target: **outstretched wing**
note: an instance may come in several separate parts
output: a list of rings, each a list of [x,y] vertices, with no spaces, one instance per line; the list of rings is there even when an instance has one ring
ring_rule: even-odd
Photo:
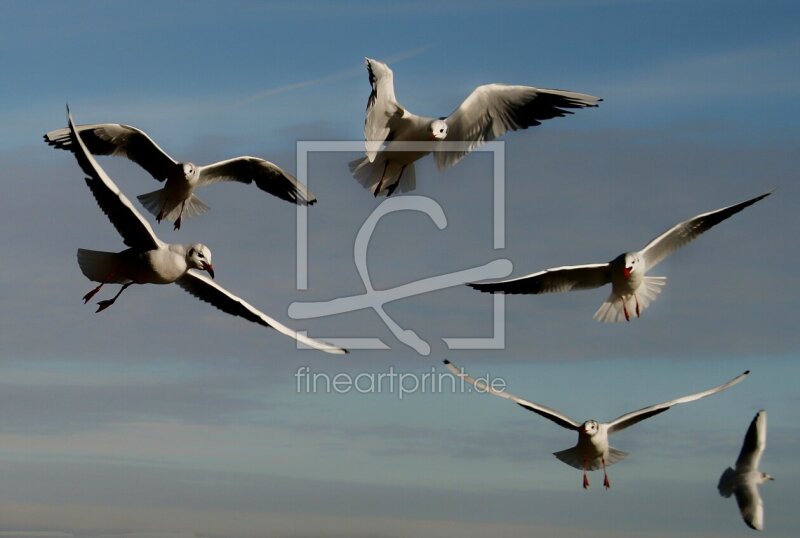
[[[471,283],[467,285],[481,292],[513,294],[536,294],[596,288],[611,282],[611,275],[609,263],[602,264],[591,264],[575,266],[567,266],[549,269],[521,277],[502,281],[481,283]]]
[[[162,244],[147,221],[134,207],[113,181],[99,165],[87,148],[75,126],[71,115],[68,110],[68,132],[71,138],[72,151],[82,169],[87,176],[85,180],[100,207],[120,234],[127,246],[143,250],[148,250],[157,248]]]
[[[662,403],[643,408],[639,410],[625,414],[608,423],[608,432],[611,433],[624,429],[636,423],[661,413],[678,404],[685,403],[700,399],[722,391],[740,382],[749,374],[749,369],[732,380],[721,385],[696,393],[678,398]]]
[[[753,483],[749,483],[746,485],[742,485],[736,488],[734,494],[742,517],[745,523],[751,528],[757,530],[762,530],[764,515],[763,502],[760,496],[757,485]]]
[[[453,374],[474,386],[478,391],[488,393],[512,401],[520,406],[544,417],[567,429],[578,431],[581,425],[569,417],[557,411],[545,406],[528,401],[501,390],[497,390],[488,385],[484,381],[479,381],[472,377],[464,373],[463,369],[456,367],[453,363],[448,360],[443,360],[444,364]]]
[[[258,188],[284,200],[300,205],[314,204],[317,200],[310,191],[293,176],[271,162],[255,157],[243,156],[200,167],[199,172],[199,179],[201,186],[222,181],[234,181],[247,184],[254,182]]]
[[[442,169],[453,165],[481,143],[495,139],[510,130],[519,130],[538,125],[543,121],[557,117],[562,117],[572,113],[569,109],[596,107],[601,99],[587,94],[517,85],[489,84],[477,87],[446,120],[448,127],[447,141],[469,142],[463,150],[456,151],[436,152],[437,165]]]
[[[761,457],[766,447],[767,423],[766,410],[761,410],[752,420],[745,437],[740,453],[736,462],[736,468],[737,472],[745,472],[758,469]]]
[[[746,201],[710,212],[699,215],[677,224],[649,242],[641,252],[648,270],[659,263],[666,257],[684,245],[690,242],[709,229],[730,217],[771,194],[769,192]]]
[[[121,124],[109,123],[78,125],[77,129],[89,152],[95,155],[104,155],[123,156],[138,164],[157,180],[164,181],[170,173],[178,164],[165,152],[144,132],[134,127]],[[72,145],[69,129],[58,129],[44,134],[44,140],[50,145],[58,149],[72,150]]]
[[[403,116],[404,111],[395,98],[393,82],[393,72],[386,64],[366,57],[365,62],[369,75],[369,80],[372,90],[367,102],[364,131],[367,156],[370,162],[374,161],[381,144],[389,138],[392,120]]]
[[[266,327],[271,327],[305,345],[328,353],[339,354],[347,353],[347,350],[334,345],[307,337],[283,325],[254,307],[241,298],[233,294],[206,276],[190,271],[176,281],[178,285],[195,297],[214,306],[226,313],[239,317]]]

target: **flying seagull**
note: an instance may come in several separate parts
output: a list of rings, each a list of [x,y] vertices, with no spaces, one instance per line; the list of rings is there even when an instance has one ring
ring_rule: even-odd
[[[163,219],[174,222],[175,229],[179,229],[183,218],[189,218],[205,212],[210,208],[194,194],[195,188],[223,181],[234,181],[247,184],[255,182],[258,188],[282,199],[299,205],[314,204],[316,199],[305,186],[294,177],[273,163],[256,157],[242,156],[202,166],[187,162],[177,162],[165,152],[143,131],[128,125],[108,123],[81,125],[77,126],[85,145],[92,154],[124,156],[138,164],[159,181],[166,182],[163,188],[138,196],[143,206],[155,216],[159,223]],[[43,136],[46,143],[59,149],[71,150],[73,144],[69,129],[63,128],[49,132]]]
[[[340,354],[348,351],[331,344],[306,337],[281,324],[214,282],[214,271],[211,258],[211,251],[205,245],[198,243],[186,245],[165,243],[158,238],[149,224],[96,161],[85,145],[68,110],[68,121],[73,153],[86,176],[85,180],[100,207],[120,234],[128,249],[117,253],[79,249],[77,256],[79,266],[85,277],[100,284],[82,297],[86,304],[106,283],[118,283],[123,285],[112,299],[100,301],[97,313],[112,305],[123,291],[133,284],[162,284],[175,283],[194,296],[229,314],[243,318],[266,327],[271,327],[303,344],[326,352]],[[199,269],[208,272],[210,278],[190,270]]]
[[[403,143],[452,141],[459,143],[452,151],[436,151],[436,159],[439,169],[449,168],[482,143],[493,140],[510,130],[518,130],[539,125],[542,121],[571,114],[570,109],[595,107],[601,99],[587,94],[517,85],[491,84],[479,86],[447,117],[435,118],[415,115],[400,105],[395,96],[392,70],[384,63],[366,57],[366,65],[372,90],[367,103],[364,132],[366,141],[366,156],[350,162],[351,171],[358,181],[376,197],[382,194],[389,196],[399,187],[401,193],[414,190],[416,181],[413,163],[437,147],[429,144],[406,151],[401,151]],[[382,144],[388,145],[384,150],[380,150]]]
[[[763,503],[758,490],[759,485],[775,478],[758,470],[761,457],[766,446],[767,424],[766,410],[761,410],[753,419],[748,429],[739,455],[734,468],[727,468],[721,476],[718,485],[719,494],[727,498],[734,494],[743,520],[751,529],[762,530],[764,515]]]
[[[667,277],[646,276],[647,272],[679,248],[721,222],[771,194],[770,192],[740,203],[699,215],[677,224],[652,240],[642,249],[621,254],[609,262],[551,268],[521,277],[502,281],[467,284],[480,292],[515,294],[536,294],[596,288],[612,283],[611,294],[595,313],[594,318],[602,322],[619,322],[624,319],[630,321],[633,312],[638,317],[661,292]]]
[[[520,398],[502,390],[497,390],[481,381],[475,379],[446,359],[444,363],[451,372],[476,387],[479,391],[489,393],[509,400],[528,410],[538,414],[567,429],[578,431],[578,441],[575,447],[553,453],[557,458],[570,466],[583,470],[583,487],[588,489],[589,483],[586,470],[604,469],[604,485],[607,489],[611,486],[605,468],[625,458],[629,454],[609,446],[608,435],[620,431],[636,423],[668,410],[675,405],[700,399],[722,391],[740,382],[749,374],[749,370],[728,382],[710,389],[637,410],[623,415],[607,423],[601,423],[596,420],[587,420],[581,424],[566,415],[548,407]]]

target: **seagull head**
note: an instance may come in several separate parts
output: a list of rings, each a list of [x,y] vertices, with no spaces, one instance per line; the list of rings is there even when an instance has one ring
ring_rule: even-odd
[[[761,476],[761,483],[763,483],[769,481],[775,480],[775,478],[767,473],[763,473],[762,471]]]
[[[194,179],[196,175],[197,171],[196,166],[192,163],[183,163],[181,166],[183,175],[187,180]]]
[[[195,243],[190,246],[186,255],[186,261],[189,268],[193,268],[203,270],[208,272],[212,279],[214,278],[214,272],[211,260],[212,255],[210,249],[206,246],[199,243]]]
[[[430,136],[433,141],[439,140],[443,140],[447,137],[448,131],[448,127],[446,122],[442,119],[437,119],[432,122],[430,126]]]
[[[589,436],[593,436],[599,432],[599,423],[594,420],[588,420],[584,422],[581,428],[581,433]]]
[[[623,278],[627,280],[637,268],[641,263],[639,258],[637,254],[632,253],[628,253],[624,255],[623,274]]]

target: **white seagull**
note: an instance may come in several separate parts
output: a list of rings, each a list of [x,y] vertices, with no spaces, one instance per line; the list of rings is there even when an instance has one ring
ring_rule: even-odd
[[[489,393],[511,401],[526,409],[542,416],[567,429],[578,432],[578,441],[575,447],[553,453],[557,458],[568,465],[583,470],[583,487],[588,489],[589,483],[586,471],[602,468],[604,472],[604,486],[609,489],[610,483],[605,468],[627,457],[628,453],[615,449],[609,445],[608,436],[643,420],[668,410],[675,405],[700,399],[722,391],[740,382],[749,374],[749,370],[728,382],[710,389],[637,410],[623,415],[607,423],[601,423],[595,420],[587,420],[581,424],[568,416],[548,407],[520,398],[502,390],[496,390],[484,382],[475,379],[446,359],[444,363],[451,372],[476,387],[479,391]]]
[[[647,272],[668,256],[706,231],[747,207],[770,195],[770,192],[737,204],[699,215],[677,224],[652,240],[642,250],[623,253],[607,263],[601,263],[558,267],[503,281],[467,284],[480,292],[515,294],[536,294],[596,288],[612,283],[611,294],[595,313],[593,318],[602,322],[619,322],[624,319],[630,321],[633,312],[638,317],[661,292],[667,277],[646,276]]]
[[[258,188],[282,199],[299,205],[314,204],[316,199],[307,188],[294,177],[273,163],[256,157],[242,156],[202,166],[187,162],[177,162],[159,147],[144,131],[128,125],[109,123],[76,126],[88,150],[95,155],[124,156],[141,166],[157,180],[166,182],[164,188],[138,196],[143,206],[156,216],[158,223],[163,219],[174,222],[175,230],[180,228],[182,219],[200,215],[210,208],[194,194],[195,188],[223,181],[234,181],[247,184],[255,182]],[[45,133],[44,138],[46,143],[58,149],[72,150],[72,142],[69,129],[64,128]]]
[[[763,503],[758,490],[759,485],[774,479],[771,475],[758,470],[761,457],[766,446],[767,424],[766,410],[761,410],[753,419],[748,429],[739,455],[734,468],[727,468],[721,476],[718,485],[719,494],[727,498],[734,494],[743,520],[751,528],[762,531],[764,515]]]
[[[194,296],[229,314],[243,318],[266,327],[271,327],[305,345],[330,353],[341,354],[348,351],[331,344],[309,338],[292,330],[271,318],[213,281],[214,273],[209,248],[199,243],[187,245],[165,243],[158,238],[148,222],[134,207],[113,181],[98,164],[83,142],[68,111],[69,132],[77,161],[87,176],[85,180],[100,207],[120,234],[129,248],[119,253],[79,249],[77,256],[79,266],[85,277],[100,284],[83,297],[85,304],[107,283],[119,283],[123,286],[112,299],[99,302],[97,313],[111,306],[125,289],[134,284],[162,284],[175,283]],[[199,269],[207,271],[212,279],[194,272],[189,269]]]
[[[518,130],[538,125],[545,120],[573,113],[567,109],[595,107],[601,99],[587,94],[517,85],[489,84],[477,87],[449,116],[437,119],[413,114],[400,105],[395,97],[392,70],[381,61],[365,58],[372,90],[367,105],[364,131],[366,142],[366,157],[350,162],[350,169],[357,180],[377,197],[382,194],[390,195],[399,187],[401,193],[414,190],[416,182],[413,163],[435,148],[427,146],[413,151],[400,151],[397,143],[451,141],[464,143],[453,151],[436,151],[436,159],[439,169],[445,169],[455,164],[470,151],[484,142],[493,140],[510,130]],[[379,151],[382,144],[388,144],[383,151]]]

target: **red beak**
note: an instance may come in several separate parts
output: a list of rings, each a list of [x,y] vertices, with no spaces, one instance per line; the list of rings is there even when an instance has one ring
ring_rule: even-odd
[[[625,267],[623,270],[623,275],[624,279],[628,279],[630,276],[632,272],[632,268]]]
[[[214,278],[214,270],[212,265],[208,263],[204,263],[203,265],[203,269],[207,271],[211,277],[213,280]]]

